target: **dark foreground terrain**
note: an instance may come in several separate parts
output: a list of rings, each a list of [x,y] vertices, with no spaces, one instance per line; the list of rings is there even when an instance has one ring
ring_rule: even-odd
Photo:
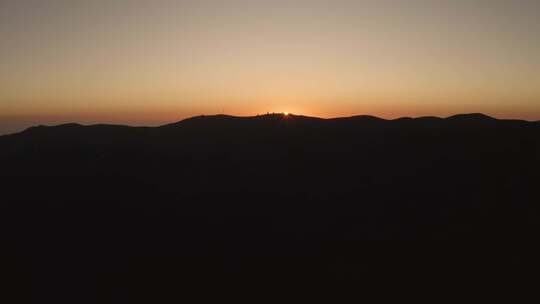
[[[501,291],[496,286],[516,281],[524,289],[537,287],[540,266],[540,123],[494,119],[480,114],[449,117],[386,120],[365,116],[326,120],[300,116],[269,115],[247,118],[224,116],[203,116],[156,128],[140,128],[106,125],[84,126],[73,124],[51,127],[35,127],[18,134],[0,137],[0,241],[2,245],[2,287],[17,297],[9,303],[23,302],[42,303],[190,303],[211,298],[245,300],[253,303],[306,302],[310,298],[326,299],[330,304],[350,295],[360,298],[382,287],[383,293],[398,293],[394,287],[405,286],[408,293],[421,294],[444,287],[443,299],[458,289],[480,290],[480,286],[491,286],[490,293]]]

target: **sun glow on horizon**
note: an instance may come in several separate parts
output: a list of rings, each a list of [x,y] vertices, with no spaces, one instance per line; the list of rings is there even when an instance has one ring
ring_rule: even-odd
[[[139,125],[161,125],[199,115],[223,114],[249,116],[270,113],[290,118],[299,115],[326,118],[369,115],[390,119],[406,116],[450,116],[458,113],[481,112],[498,118],[540,120],[540,34],[540,0],[493,1],[359,0],[355,1],[299,0],[292,5],[286,0],[264,1],[234,0],[133,1],[129,2],[100,0],[90,1],[55,0],[46,5],[30,5],[33,1],[5,0],[1,4],[0,32],[4,43],[0,48],[0,135],[37,125],[73,122]]]

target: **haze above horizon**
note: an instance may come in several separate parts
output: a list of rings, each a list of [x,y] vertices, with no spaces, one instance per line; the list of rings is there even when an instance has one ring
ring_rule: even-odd
[[[209,0],[145,1],[3,0],[0,7],[0,134],[11,133],[33,125],[72,122],[141,125],[158,125],[201,114],[226,113],[243,116],[277,112],[287,112],[327,118],[363,114],[392,118],[404,116],[449,116],[460,113],[482,112],[495,117],[540,120],[540,2],[532,0],[459,0],[453,1],[431,0],[323,0],[270,1],[254,0],[213,1]]]

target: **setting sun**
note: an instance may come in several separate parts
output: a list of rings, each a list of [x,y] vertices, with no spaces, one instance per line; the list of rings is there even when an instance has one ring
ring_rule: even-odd
[[[91,124],[101,123],[152,126],[162,125],[203,114],[219,113],[240,116],[252,116],[261,113],[272,113],[291,118],[300,115],[327,118],[365,114],[390,119],[402,117],[439,116],[480,112],[502,118],[540,120],[540,59],[540,1],[528,0],[503,1],[367,0],[347,1],[315,0],[296,0],[292,6],[287,0],[263,1],[233,0],[132,1],[4,0],[0,2],[0,34],[3,42],[0,48],[0,135],[18,132],[32,126],[75,122]]]

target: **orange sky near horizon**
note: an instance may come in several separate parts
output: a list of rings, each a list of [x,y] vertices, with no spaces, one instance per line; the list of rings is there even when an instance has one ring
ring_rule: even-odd
[[[0,7],[0,134],[14,132],[33,125],[72,122],[141,125],[160,125],[196,115],[221,113],[243,116],[272,112],[288,112],[325,118],[363,114],[392,118],[407,116],[448,116],[459,113],[482,112],[496,117],[540,120],[540,0],[408,0],[274,0],[233,0],[133,1],[3,0]]]

